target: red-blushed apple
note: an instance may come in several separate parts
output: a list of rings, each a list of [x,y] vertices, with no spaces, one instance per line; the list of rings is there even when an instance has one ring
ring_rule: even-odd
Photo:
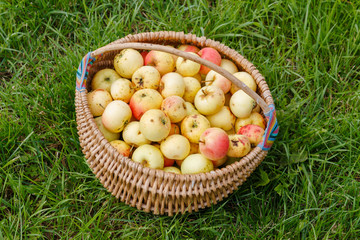
[[[185,102],[186,109],[187,115],[187,116],[195,114],[200,114],[195,108],[193,104],[189,102]]]
[[[207,115],[211,115],[216,113],[221,110],[221,109],[224,105],[225,101],[225,96],[223,91],[219,88],[215,86],[205,86],[200,89],[196,95],[194,100],[194,104],[197,110],[202,114]]]
[[[198,144],[200,139],[201,134],[207,129],[210,128],[210,123],[208,119],[204,116],[200,114],[194,114],[186,117],[185,117],[181,123],[181,131],[182,135],[186,137],[191,143],[195,143]]]
[[[181,174],[181,172],[179,168],[171,166],[166,166],[168,167],[164,167],[163,171],[166,172],[178,174]]]
[[[185,85],[185,91],[183,97],[184,100],[188,102],[193,103],[194,101],[194,99],[197,93],[201,88],[201,84],[200,83],[196,78],[192,77],[185,77],[183,78]]]
[[[135,71],[139,68],[144,65],[144,61],[142,56],[137,50],[131,49],[123,49],[121,52],[114,57],[114,67],[116,72],[121,76],[125,78],[131,79],[132,76]]]
[[[131,153],[131,146],[129,145],[125,142],[121,140],[114,140],[109,143],[122,155],[126,157],[129,157]]]
[[[227,155],[229,157],[242,157],[246,155],[250,152],[251,148],[251,144],[249,139],[245,136],[243,135],[235,134],[233,135],[229,135],[229,147]]]
[[[152,168],[155,169],[163,169],[164,167],[164,159],[162,154],[160,150],[154,146],[148,144],[144,144],[135,149],[135,150],[132,155],[132,160],[141,164],[146,167]]]
[[[237,72],[233,74],[233,75],[247,86],[251,89],[256,92],[257,86],[256,82],[250,74],[246,72]],[[236,91],[240,90],[240,88],[233,84],[232,85],[230,91],[233,95]]]
[[[207,128],[202,134],[199,141],[199,149],[200,153],[204,155],[207,158],[213,161],[223,159],[227,154],[229,146],[229,139],[227,134],[223,129],[219,128]]]
[[[175,161],[174,159],[170,159],[166,157],[163,155],[164,159],[164,167],[169,167],[174,165]],[[158,148],[159,150],[160,148],[160,144],[156,142],[152,142],[154,143],[150,144]]]
[[[130,100],[129,105],[135,118],[140,121],[141,116],[147,111],[151,109],[160,109],[163,98],[159,92],[153,89],[140,89],[134,93]]]
[[[206,86],[211,85],[219,87],[224,93],[225,94],[229,92],[232,85],[231,81],[230,81],[226,78],[216,72],[212,70],[206,75],[205,82],[205,84]]]
[[[146,56],[144,65],[149,66],[153,66],[159,71],[161,75],[165,75],[165,74],[173,71],[175,67],[175,63],[172,54],[171,54],[164,52],[153,50],[151,50]]]
[[[111,95],[114,100],[121,100],[127,103],[131,100],[130,99],[134,93],[135,92],[133,84],[129,80],[122,78],[117,80],[111,85],[110,91]]]
[[[221,62],[220,67],[221,67],[232,74],[238,72],[238,69],[234,62],[233,62],[230,60],[226,59],[222,59]]]
[[[99,117],[94,118],[94,120],[98,128],[103,135],[106,140],[110,142],[114,140],[118,140],[120,137],[120,133],[115,133],[111,132],[105,128],[102,122],[102,118],[101,116]]]
[[[129,122],[125,127],[122,134],[124,141],[130,145],[133,146],[137,147],[145,144],[149,144],[152,142],[151,141],[145,138],[145,137],[140,130],[140,122],[138,121],[131,121],[133,122]]]
[[[204,47],[206,48],[202,48],[198,53],[198,55],[202,58],[211,62],[219,66],[220,66],[221,62],[221,56],[217,50],[213,48],[209,47]],[[203,65],[202,64],[199,72],[206,75],[211,69]]]
[[[145,59],[147,54],[148,54],[149,51],[145,50],[141,50],[143,51],[140,51],[140,53],[143,58],[144,63],[145,63]]]
[[[257,125],[264,129],[265,129],[266,125],[266,122],[264,118],[260,113],[256,112],[252,112],[248,118],[237,118],[235,122],[235,128],[236,132],[242,127],[246,125],[251,124]]]
[[[160,85],[159,90],[161,94],[164,98],[175,95],[181,97],[184,95],[185,91],[185,83],[182,76],[179,73],[171,72],[162,76],[161,80],[160,81]]]
[[[185,118],[187,113],[184,99],[178,96],[174,95],[172,96],[166,97],[163,101],[160,108],[163,112],[167,114],[167,115],[170,119],[172,123],[176,123],[181,121],[184,117]]]
[[[134,83],[136,90],[143,89],[143,88],[158,89],[160,82],[161,77],[159,72],[155,67],[151,66],[143,66],[136,70],[132,76],[132,82]]]
[[[87,94],[88,103],[91,114],[95,117],[100,116],[102,115],[106,107],[109,103],[113,101],[113,100],[109,92],[105,90],[101,89],[97,89],[93,91],[92,91]]]
[[[163,154],[166,158],[177,160],[182,160],[188,156],[190,152],[190,143],[187,138],[183,136],[178,134],[174,134],[174,135],[169,136],[161,142],[160,147],[160,149]]]
[[[178,49],[182,51],[189,52],[191,52],[196,53],[200,51],[201,50],[197,47],[192,45],[181,45],[177,47],[179,48]]]
[[[199,72],[201,66],[200,64],[190,60],[182,57],[178,57],[176,61],[176,71],[180,74],[185,77],[189,77],[193,76]],[[191,54],[197,56],[197,54],[195,53],[190,52],[189,54]]]
[[[124,127],[128,124],[131,118],[132,114],[131,110],[128,104],[120,100],[114,100],[107,105],[102,116],[102,122],[105,128],[107,128],[109,131],[117,133],[122,131]]]
[[[236,118],[232,113],[229,107],[227,106],[223,106],[220,111],[212,115],[210,115],[206,116],[210,123],[212,127],[217,127],[222,129],[226,131],[228,131],[232,129],[234,127]]]
[[[171,127],[171,123],[169,117],[162,111],[158,109],[151,109],[146,112],[143,115],[140,120],[140,130],[142,133],[148,140],[158,142],[166,138],[169,134]]]
[[[180,134],[180,128],[177,124],[173,123],[171,123],[171,128],[169,134],[169,136],[175,134]]]
[[[262,140],[263,138],[264,133],[264,129],[257,125],[250,124],[242,127],[241,127],[237,133],[238,134],[246,136],[249,138],[251,144],[254,146],[258,145]]]
[[[192,154],[185,158],[181,164],[181,170],[182,174],[191,174],[206,173],[211,171],[215,169],[214,168],[212,161],[211,161],[201,154]]]
[[[230,104],[229,104],[231,112],[238,118],[245,118],[249,117],[252,111],[256,104],[255,100],[248,95],[242,90],[239,90],[233,94],[230,100]]]
[[[91,89],[94,90],[99,89],[103,89],[109,92],[110,92],[110,88],[112,83],[121,77],[115,70],[106,68],[108,69],[103,69],[97,72],[92,79],[91,84]]]
[[[223,165],[225,165],[223,164],[227,161],[228,157],[226,156],[218,160],[213,161],[215,160],[212,161],[212,162],[214,166],[214,168],[217,168]]]

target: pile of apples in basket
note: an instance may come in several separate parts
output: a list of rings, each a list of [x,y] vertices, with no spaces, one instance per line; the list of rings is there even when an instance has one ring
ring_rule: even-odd
[[[262,140],[266,122],[260,112],[260,108],[253,99],[223,76],[196,62],[161,51],[140,51],[132,49],[124,49],[114,57],[114,69],[109,68],[98,71],[94,76],[91,82],[92,91],[88,93],[88,102],[90,110],[99,129],[114,148],[124,156],[142,164],[146,167],[162,170],[179,174],[192,174],[208,172],[220,167],[230,164],[246,155]],[[197,55],[223,68],[232,74],[254,91],[258,88],[251,75],[238,69],[232,61],[222,58],[218,51],[209,47],[200,48],[190,45],[179,45],[177,49]]]

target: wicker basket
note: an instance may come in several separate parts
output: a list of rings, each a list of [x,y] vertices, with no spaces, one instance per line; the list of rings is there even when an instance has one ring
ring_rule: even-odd
[[[80,64],[77,74],[76,94],[75,99],[77,128],[81,147],[89,166],[105,188],[117,198],[129,205],[156,214],[165,214],[172,215],[178,213],[192,212],[207,207],[224,199],[244,182],[262,161],[266,155],[276,137],[278,130],[273,101],[270,91],[264,79],[255,66],[234,50],[218,42],[191,34],[185,34],[181,32],[150,32],[131,35],[125,37],[87,54]],[[237,162],[211,172],[191,175],[180,175],[144,167],[119,154],[109,143],[98,129],[90,112],[87,101],[87,92],[90,91],[91,79],[97,71],[106,68],[113,68],[113,58],[123,48],[146,49],[156,49],[169,52],[196,61],[209,67],[226,77],[255,99],[260,106],[267,120],[267,125],[263,141],[248,154]],[[216,49],[223,57],[231,60],[242,70],[252,75],[258,86],[258,95],[229,73],[214,64],[189,54],[163,45],[171,45],[175,46],[180,44],[190,44],[200,47],[211,47]]]

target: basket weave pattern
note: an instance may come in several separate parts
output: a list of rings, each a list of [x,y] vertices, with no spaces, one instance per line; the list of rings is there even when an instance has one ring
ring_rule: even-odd
[[[91,79],[97,71],[106,68],[113,68],[113,60],[118,51],[109,51],[100,56],[90,68],[86,85],[86,90],[82,91],[76,90],[75,99],[77,128],[81,147],[89,166],[106,189],[117,198],[129,205],[148,212],[172,215],[178,213],[192,212],[210,206],[222,200],[239,187],[251,174],[266,156],[267,152],[257,146],[246,156],[232,164],[212,172],[192,175],[181,175],[169,173],[160,170],[150,169],[132,161],[118,153],[103,136],[99,130],[89,109],[87,99],[87,92],[91,90]],[[233,61],[240,69],[251,74],[258,86],[258,93],[268,105],[273,104],[273,99],[264,78],[255,67],[255,66],[237,52],[218,42],[191,34],[186,34],[179,32],[150,32],[127,36],[108,45],[118,44],[130,42],[153,43],[168,45],[191,44],[200,47],[213,47],[223,56]]]

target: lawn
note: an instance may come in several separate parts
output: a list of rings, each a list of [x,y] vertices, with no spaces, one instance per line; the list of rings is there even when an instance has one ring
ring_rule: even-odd
[[[138,239],[358,239],[360,235],[360,21],[360,2],[355,0],[302,1],[290,0],[269,1],[204,0],[184,1],[65,1],[0,1],[0,188],[0,239],[107,239],[111,238]],[[76,128],[74,98],[76,69],[86,53],[129,34],[163,30],[182,31],[214,39],[236,50],[256,65],[267,81],[275,102],[280,130],[278,138],[265,160],[242,186],[222,202],[195,213],[169,217],[145,213],[120,202],[104,188],[89,168],[80,147]]]

